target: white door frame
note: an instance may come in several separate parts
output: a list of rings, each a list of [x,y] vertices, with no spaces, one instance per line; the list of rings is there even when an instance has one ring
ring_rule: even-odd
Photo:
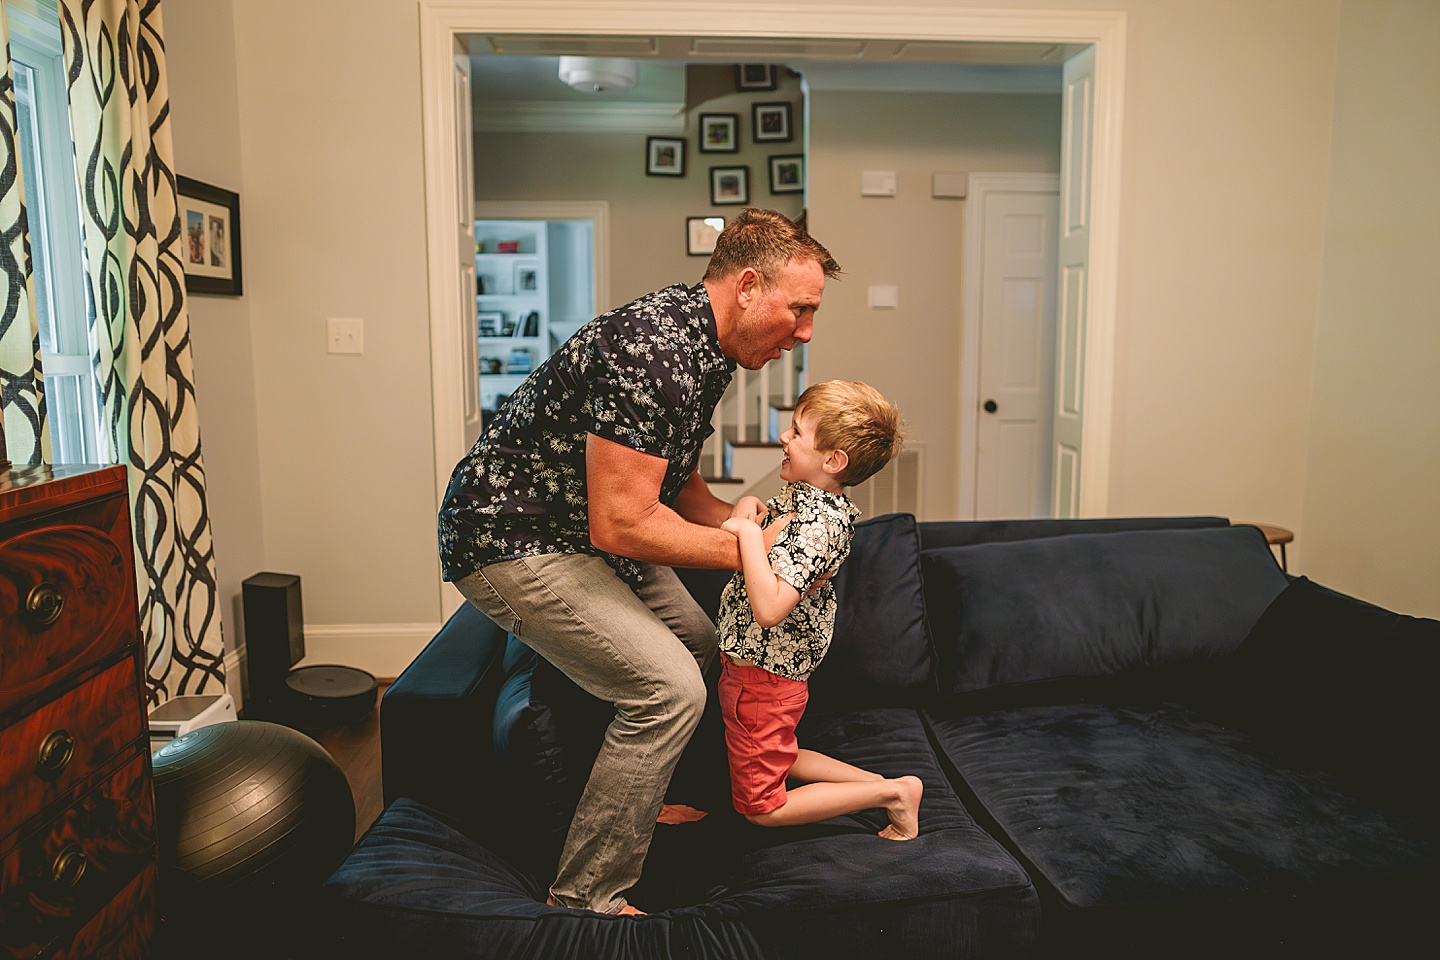
[[[1118,11],[965,9],[936,3],[893,5],[876,0],[862,6],[753,2],[622,0],[600,4],[558,0],[418,0],[422,75],[422,105],[437,506],[454,465],[465,452],[462,410],[464,367],[444,346],[457,342],[465,320],[454,297],[453,264],[457,262],[453,224],[472,199],[457,197],[453,173],[456,139],[449,59],[457,34],[494,33],[569,35],[744,37],[763,41],[767,38],[864,39],[924,39],[930,42],[1008,42],[1094,44],[1095,56],[1094,138],[1090,174],[1092,212],[1090,285],[1083,393],[1086,422],[1079,497],[1081,515],[1105,515],[1108,504],[1119,244],[1122,125],[1127,15]],[[455,607],[454,592],[442,590],[442,610]]]
[[[1060,178],[1058,173],[972,173],[967,177],[963,303],[960,368],[961,372],[959,453],[960,465],[959,489],[962,520],[975,518],[978,483],[976,450],[979,433],[979,390],[981,371],[981,279],[983,275],[985,227],[985,196],[991,192],[1030,192],[1059,194]]]

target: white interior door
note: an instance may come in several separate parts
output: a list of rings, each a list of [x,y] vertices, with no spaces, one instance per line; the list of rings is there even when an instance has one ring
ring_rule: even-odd
[[[978,335],[966,346],[973,356],[975,391],[969,400],[974,421],[974,515],[978,519],[1029,518],[1050,516],[1051,499],[1052,404],[1054,372],[1059,185],[1056,175],[998,175],[973,175],[969,189],[972,253],[966,285],[974,288]]]
[[[454,43],[452,72],[454,120],[456,130],[454,173],[456,195],[464,200],[458,207],[455,226],[459,234],[457,244],[459,274],[457,294],[462,318],[457,356],[461,357],[466,374],[462,382],[462,401],[464,441],[467,450],[478,439],[482,426],[477,328],[477,299],[474,222],[469,210],[474,197],[472,153],[473,149],[470,62],[468,48],[456,36]]]
[[[1090,168],[1094,129],[1095,55],[1093,45],[1065,63],[1063,73],[1062,154],[1059,308],[1056,350],[1052,510],[1055,517],[1076,517],[1080,514],[1082,442],[1084,438],[1085,356],[1090,299],[1092,295],[1090,274],[1091,240]]]

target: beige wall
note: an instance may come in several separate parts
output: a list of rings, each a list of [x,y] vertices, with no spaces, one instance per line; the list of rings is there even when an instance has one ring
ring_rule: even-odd
[[[812,93],[810,127],[810,229],[844,267],[844,275],[828,284],[810,350],[811,382],[830,378],[863,379],[901,406],[911,443],[926,447],[925,519],[949,519],[959,516],[959,420],[965,200],[931,198],[932,172],[1059,172],[1061,99],[1055,95],[854,93],[822,90]],[[867,170],[895,170],[898,191],[894,198],[860,197],[861,172]],[[900,308],[878,310],[867,307],[867,288],[874,283],[899,287]]]
[[[1440,154],[1440,69],[1429,43],[1440,34],[1440,6],[1420,0],[1346,0],[1341,19],[1333,160],[1303,518],[1304,537],[1295,544],[1305,573],[1328,586],[1410,614],[1440,617],[1440,386],[1440,306],[1432,280],[1440,254],[1440,195],[1436,159]]]
[[[610,202],[611,304],[600,305],[605,310],[675,282],[696,283],[702,275],[708,258],[686,255],[686,217],[734,215],[739,206],[710,206],[709,167],[746,165],[750,168],[750,204],[775,209],[793,217],[802,210],[801,194],[770,195],[768,184],[768,156],[801,152],[802,100],[799,79],[781,73],[774,92],[722,95],[690,106],[683,133],[658,133],[687,139],[686,174],[682,177],[658,177],[645,175],[646,133],[542,133],[476,132],[474,153],[477,198],[484,200],[604,200]],[[751,136],[750,105],[756,102],[791,102],[795,139],[788,143],[755,144]],[[699,153],[695,126],[701,112],[740,114],[741,150],[737,153]],[[719,69],[726,86],[733,90],[733,75],[729,67]]]
[[[420,624],[439,620],[430,388],[417,4],[412,0],[366,0],[364,17],[347,0],[251,0],[231,7],[208,0],[166,0],[172,87],[195,86],[174,99],[174,127],[183,169],[241,189],[247,277],[244,301],[197,307],[196,350],[219,568],[231,584],[258,565],[303,576],[307,621],[323,624]],[[1309,444],[1312,393],[1325,410],[1344,406],[1350,381],[1388,384],[1393,396],[1435,397],[1404,363],[1375,374],[1343,337],[1369,343],[1344,302],[1358,284],[1327,277],[1321,364],[1315,362],[1327,204],[1354,205],[1347,183],[1330,190],[1330,138],[1341,3],[1263,0],[1223,6],[1164,0],[1036,0],[1023,6],[1128,10],[1112,512],[1214,512],[1281,523],[1297,530],[1297,557],[1310,545],[1309,525],[1331,510],[1330,440]],[[1415,425],[1376,416],[1366,478],[1413,475]],[[1346,135],[1336,162],[1383,164],[1385,156],[1406,156],[1414,125],[1386,122]],[[326,354],[323,329],[329,316],[364,317],[367,353],[359,358]],[[1392,547],[1388,529],[1355,520],[1315,538],[1379,557]],[[1377,66],[1417,59],[1406,38],[1379,38],[1367,62]],[[1433,309],[1431,297],[1394,292],[1385,303],[1397,314]],[[846,242],[834,244],[853,280],[875,272]],[[1354,56],[1366,16],[1363,5],[1347,15],[1345,56]],[[821,220],[814,227],[828,244],[852,227]],[[653,285],[616,277],[615,297]],[[1386,562],[1374,575],[1388,581],[1412,575]],[[233,16],[234,79],[223,39]],[[925,345],[937,336],[918,325],[906,337]],[[818,15],[845,2],[808,0]],[[1433,88],[1415,110],[1437,112]],[[955,6],[993,7],[996,0],[956,0]],[[822,370],[842,362],[821,353],[815,360]],[[679,244],[680,225],[656,226]],[[1362,99],[1347,86],[1340,106]],[[1370,488],[1345,482],[1345,497]],[[1361,81],[1347,60],[1346,85]],[[1318,485],[1307,508],[1306,480]]]

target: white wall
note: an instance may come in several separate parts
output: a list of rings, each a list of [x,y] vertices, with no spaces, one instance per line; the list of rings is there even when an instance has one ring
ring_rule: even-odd
[[[1061,97],[1055,95],[811,92],[809,228],[839,261],[845,273],[828,283],[810,349],[810,382],[834,378],[866,380],[899,405],[906,423],[909,442],[926,449],[925,520],[959,517],[959,420],[965,200],[931,198],[933,172],[1057,172],[1060,168]],[[895,170],[898,191],[894,198],[860,197],[861,172],[867,170]],[[894,284],[900,291],[899,309],[869,309],[866,289],[873,284]]]
[[[222,182],[241,171],[247,291],[242,308],[213,304],[197,317],[197,359],[220,569],[233,582],[256,565],[302,575],[307,621],[320,624],[422,625],[439,621],[429,368],[417,6],[414,0],[367,0],[362,17],[345,0],[250,0],[232,7],[209,0],[166,0],[173,89],[185,81],[221,96],[230,84],[221,36],[233,15],[236,116],[181,94],[174,99],[176,148],[196,158],[188,172]],[[1320,310],[1340,3],[1267,0],[1217,5],[1164,0],[1113,0],[1103,5],[1128,11],[1112,513],[1213,512],[1289,525],[1301,558],[1320,507],[1304,509],[1308,455],[1326,456],[1327,443],[1310,450],[1311,396],[1331,405],[1329,386],[1356,374],[1353,351],[1327,340],[1316,380],[1316,325]],[[1414,428],[1381,419],[1371,428],[1400,439],[1377,445],[1371,476],[1414,472],[1407,445]],[[323,329],[328,316],[364,317],[367,353],[359,358],[325,354]],[[1411,130],[1378,124],[1373,141],[1357,136],[1341,142],[1345,151],[1380,158],[1400,150]],[[1356,522],[1352,537],[1377,555],[1390,548],[1385,530]],[[1387,371],[1394,390],[1423,392],[1407,367]],[[1387,63],[1392,47],[1411,57],[1409,41],[1381,40],[1369,62]],[[1095,0],[1037,0],[1015,6],[1091,9]],[[870,272],[864,260],[839,247],[837,255],[854,277]],[[250,351],[233,328],[228,311],[248,312]],[[1430,309],[1432,298],[1415,295],[1392,307]],[[817,12],[858,2],[802,0]],[[995,7],[997,0],[956,0],[955,6]],[[1345,34],[1358,40],[1364,6]],[[1327,331],[1345,318],[1326,312]],[[917,327],[915,343],[934,337]]]
[[[1305,572],[1320,583],[1403,612],[1440,618],[1440,404],[1440,303],[1432,281],[1440,253],[1440,194],[1436,158],[1440,153],[1440,68],[1430,43],[1440,35],[1440,5],[1420,0],[1347,0],[1342,10],[1333,158],[1303,519],[1304,537],[1295,544]]]

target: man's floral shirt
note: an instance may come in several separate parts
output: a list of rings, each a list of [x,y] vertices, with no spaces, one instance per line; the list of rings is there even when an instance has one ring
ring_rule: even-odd
[[[822,575],[836,573],[849,552],[855,521],[860,512],[847,497],[834,495],[803,482],[792,482],[769,502],[762,527],[792,511],[795,515],[782,531],[768,554],[771,570],[800,592],[801,598],[786,619],[769,629],[757,625],[745,592],[743,573],[734,574],[721,596],[718,622],[719,648],[732,657],[752,663],[772,673],[794,680],[805,680],[820,664],[832,638],[837,604],[835,590],[829,582],[807,594],[808,588]]]
[[[636,562],[604,554],[591,545],[587,517],[585,447],[588,432],[668,461],[659,500],[671,507],[696,467],[703,442],[712,431],[711,414],[732,378],[736,364],[721,353],[713,310],[703,283],[690,287],[676,285],[645,296],[585,324],[518,387],[453,473],[439,515],[440,553],[445,580],[458,581],[486,564],[542,554],[573,553],[604,556],[631,583],[639,580]]]

